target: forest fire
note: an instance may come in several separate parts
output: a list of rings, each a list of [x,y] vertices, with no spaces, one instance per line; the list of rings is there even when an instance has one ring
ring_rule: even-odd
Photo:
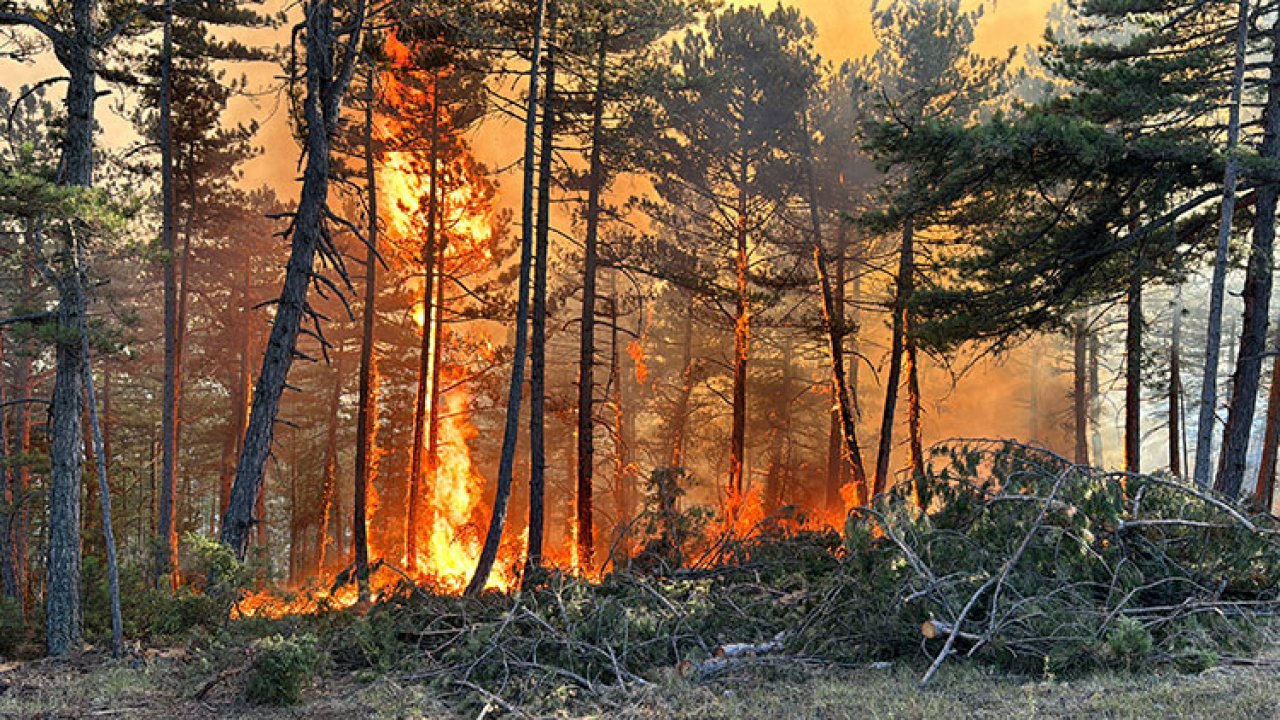
[[[486,482],[473,465],[469,444],[477,433],[469,418],[470,397],[465,381],[469,371],[462,359],[448,352],[455,333],[449,326],[449,285],[468,263],[487,263],[494,235],[492,207],[487,196],[476,188],[466,173],[465,147],[456,147],[444,86],[448,70],[415,70],[413,49],[391,34],[385,47],[393,66],[381,74],[383,109],[379,118],[379,132],[390,148],[419,132],[424,112],[427,116],[426,145],[386,151],[378,171],[379,190],[387,200],[385,219],[390,243],[400,249],[399,258],[422,288],[421,300],[412,313],[429,354],[423,361],[425,395],[415,437],[423,438],[413,457],[422,456],[422,484],[405,499],[405,554],[373,544],[370,556],[390,559],[399,556],[409,577],[440,592],[457,593],[464,589],[480,553],[480,524],[488,512],[483,499]],[[511,581],[501,570],[492,577],[490,587],[505,589]]]

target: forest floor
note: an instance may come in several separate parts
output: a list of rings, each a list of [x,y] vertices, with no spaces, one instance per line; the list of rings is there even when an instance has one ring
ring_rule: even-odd
[[[1070,680],[1016,678],[961,661],[949,666],[925,689],[918,688],[919,668],[900,665],[847,669],[822,669],[768,666],[705,683],[691,683],[673,672],[644,689],[584,703],[581,699],[567,704],[565,710],[532,713],[473,700],[463,715],[457,703],[415,680],[390,674],[371,676],[329,672],[308,690],[302,703],[288,708],[257,708],[242,701],[237,678],[182,648],[148,651],[119,661],[91,652],[70,661],[41,660],[0,665],[0,717],[7,718],[343,718],[566,717],[730,719],[739,720],[798,718],[919,718],[931,720],[979,718],[1280,718],[1280,654],[1221,666],[1194,675],[1160,672],[1138,674],[1106,673]]]

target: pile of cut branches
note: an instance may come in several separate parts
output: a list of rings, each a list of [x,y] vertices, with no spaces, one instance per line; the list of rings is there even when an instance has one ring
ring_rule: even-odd
[[[879,594],[898,637],[909,627],[916,627],[933,659],[922,681],[927,682],[949,656],[986,658],[1021,672],[1070,672],[1108,666],[1130,668],[1168,662],[1191,668],[1213,664],[1222,653],[1249,652],[1260,639],[1255,621],[1279,608],[1280,532],[1271,516],[1254,516],[1210,493],[1167,476],[1109,473],[1076,465],[1048,451],[1008,442],[959,441],[936,447],[927,473],[850,516],[846,530],[847,561],[830,595],[810,620],[810,646],[830,655],[833,637],[865,635],[842,606],[852,595]],[[919,497],[928,498],[928,513],[919,509]]]

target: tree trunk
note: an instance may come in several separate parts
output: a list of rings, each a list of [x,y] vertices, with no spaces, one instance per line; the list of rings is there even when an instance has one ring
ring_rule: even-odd
[[[683,467],[687,431],[693,387],[693,376],[694,370],[692,353],[694,296],[690,293],[688,310],[683,316],[682,340],[681,382],[671,420],[672,425],[667,456],[670,458],[669,467],[674,468]]]
[[[112,631],[112,656],[119,658],[123,650],[123,632],[117,552],[112,522],[111,499],[103,434],[96,405],[95,391],[90,362],[90,350],[86,319],[82,313],[79,331],[82,351],[82,367],[84,388],[96,458],[96,465],[101,512],[101,522],[106,555]]]
[[[31,451],[31,403],[23,402],[14,408],[12,433],[21,462],[11,470],[10,478],[17,503],[13,508],[14,516],[10,519],[12,535],[11,545],[14,558],[14,571],[17,582],[17,597],[25,614],[29,608],[27,567],[28,559],[28,531],[30,516],[30,474],[29,459]],[[23,399],[32,398],[34,393],[32,375],[33,363],[29,340],[23,340],[18,346],[19,356],[16,360],[14,384]],[[30,267],[24,267],[22,273],[23,288],[30,294],[34,294]]]
[[[365,603],[370,600],[367,524],[368,489],[375,470],[376,460],[377,403],[375,338],[378,256],[378,198],[373,131],[374,108],[376,101],[376,66],[370,63],[369,67],[365,115],[365,180],[368,197],[365,272],[357,409],[357,422],[353,500],[353,533],[354,567],[360,602]]]
[[[1143,249],[1139,248],[1134,257],[1126,298],[1126,338],[1125,342],[1126,362],[1124,460],[1126,473],[1141,473],[1141,376],[1143,320],[1142,303]]]
[[[555,125],[554,110],[556,86],[555,40],[557,23],[557,0],[547,0],[545,70],[545,86],[543,90],[537,198],[537,216],[535,237],[530,354],[530,459],[528,535],[525,578],[533,578],[530,570],[541,567],[543,550],[546,458],[545,447],[545,391],[547,280],[549,260],[550,202]],[[579,557],[583,567],[591,567],[590,557]]]
[[[1089,401],[1088,385],[1088,340],[1089,336],[1084,318],[1079,316],[1072,324],[1073,364],[1073,413],[1074,461],[1077,465],[1086,466],[1090,464],[1088,436]]]
[[[600,208],[604,179],[602,160],[606,44],[602,36],[597,46],[589,168],[589,181],[584,245],[583,290],[580,320],[579,373],[577,389],[577,458],[575,535],[579,560],[589,565],[593,562],[593,531],[594,405],[595,322]],[[672,452],[678,458],[679,449]]]
[[[423,292],[422,296],[423,316],[415,401],[414,429],[409,479],[406,495],[406,510],[403,530],[405,542],[405,564],[413,572],[418,566],[418,529],[424,471],[424,460],[427,443],[429,382],[431,362],[432,321],[437,312],[434,308],[439,208],[440,196],[439,149],[439,96],[438,87],[440,76],[437,71],[432,79],[432,106],[430,115],[429,188],[427,223],[427,238],[422,251],[423,275]]]
[[[917,480],[916,487],[917,501],[923,506],[928,505],[923,484],[917,481],[924,476],[924,456],[922,439],[921,398],[919,375],[919,358],[918,349],[911,325],[910,310],[903,308],[904,327],[904,354],[906,375],[907,397],[909,463],[913,478]],[[1036,397],[1033,393],[1033,402]]]
[[[257,383],[243,447],[220,537],[243,560],[247,549],[250,530],[255,526],[254,510],[262,485],[264,468],[272,442],[275,420],[289,370],[295,357],[301,321],[311,311],[307,303],[308,286],[313,282],[315,258],[318,252],[333,253],[326,231],[330,167],[330,143],[341,111],[342,97],[349,82],[354,55],[343,57],[340,64],[335,57],[337,42],[332,5],[309,3],[305,6],[307,87],[304,109],[306,124],[306,164],[301,195],[293,222],[291,253]],[[363,4],[359,5],[348,29],[353,47],[358,47],[363,25]]]
[[[1243,294],[1244,309],[1240,340],[1222,449],[1222,469],[1216,483],[1217,489],[1233,500],[1238,497],[1243,482],[1266,344],[1274,267],[1273,253],[1277,204],[1280,188],[1274,183],[1264,183],[1257,188],[1253,233]],[[1276,20],[1271,31],[1272,55],[1270,63],[1267,99],[1263,114],[1264,136],[1259,152],[1261,158],[1268,161],[1280,160],[1280,20]]]
[[[171,120],[173,0],[164,2],[159,97],[159,140],[161,155],[161,167],[163,279],[164,348],[162,404],[162,446],[158,536],[154,544],[153,586],[157,587],[167,580],[171,591],[177,587],[176,465],[177,447],[177,296],[173,166]]]
[[[790,493],[787,484],[788,465],[786,448],[791,428],[792,372],[791,356],[792,352],[791,339],[787,337],[782,341],[781,352],[781,373],[779,395],[775,404],[777,411],[773,419],[770,465],[766,478],[766,484],[764,496],[764,509],[767,514],[772,514],[782,507]]]
[[[80,330],[86,310],[85,281],[81,264],[85,229],[72,223],[63,234],[62,258],[56,281],[58,293],[54,391],[50,412],[50,476],[48,488],[46,614],[46,647],[50,656],[62,656],[79,649],[82,638],[81,590],[80,489],[82,478],[83,449],[81,420],[84,367]],[[97,45],[96,20],[97,4],[95,0],[74,0],[71,11],[74,36],[57,53],[69,75],[60,185],[84,188],[92,186],[95,119]]]
[[[5,341],[4,333],[0,330],[0,503],[4,507],[0,507],[0,591],[4,597],[16,602],[20,600],[19,582],[16,572],[16,557],[14,546],[13,528],[20,496],[14,481],[17,472],[10,468],[9,460],[10,436],[6,401],[7,378],[4,373]]]
[[[224,451],[225,462],[220,479],[220,493],[219,516],[225,516],[236,468],[236,459],[241,449],[249,410],[251,388],[250,361],[252,326],[250,314],[250,279],[252,272],[247,257],[240,268],[242,282],[239,292],[239,304],[236,310],[236,319],[240,331],[236,333],[239,344],[238,353],[238,367],[235,386],[231,393],[231,410],[233,414],[231,429]]]
[[[838,265],[839,270],[836,287],[832,287],[821,237],[820,211],[817,202],[817,190],[810,156],[809,168],[810,192],[810,219],[815,267],[821,291],[828,343],[831,373],[832,391],[835,400],[833,410],[839,421],[839,434],[844,440],[838,461],[828,457],[827,496],[828,506],[834,508],[840,504],[840,481],[843,475],[842,468],[846,464],[851,470],[856,502],[860,505],[866,501],[866,475],[856,431],[855,413],[851,403],[844,362],[844,337],[846,332],[843,303],[844,285],[843,280],[844,230],[841,226]]]
[[[542,29],[547,0],[537,0],[533,27],[534,37],[530,63],[528,100],[526,108],[522,200],[522,228],[518,299],[512,372],[507,401],[507,410],[494,506],[477,568],[466,590],[467,596],[476,596],[486,588],[496,558],[505,524],[510,499],[519,426],[519,413],[522,395],[527,347],[530,294],[530,277],[534,240],[534,167],[537,121],[539,67],[542,43]]]
[[[843,370],[845,356],[844,339],[846,324],[845,300],[846,278],[846,257],[847,247],[845,222],[837,220],[837,237],[830,308],[830,318],[826,321],[833,373],[832,377],[834,398],[829,419],[825,498],[825,504],[829,511],[840,511],[844,510],[841,489],[850,480],[851,466],[845,443],[842,405],[848,402],[847,396],[840,393],[838,378],[834,371],[837,367]],[[844,382],[851,386],[856,397],[856,382],[850,378]],[[854,487],[859,497],[865,495],[865,488]],[[837,331],[834,338],[829,337],[833,328]],[[865,486],[865,472],[861,482]],[[856,372],[856,360],[852,369]],[[824,309],[827,304],[824,294]]]
[[[1091,455],[1093,464],[1099,466],[1103,465],[1103,446],[1101,428],[1101,399],[1099,346],[1100,342],[1096,333],[1089,333],[1089,371],[1088,400]]]
[[[747,223],[747,163],[744,155],[738,181],[738,198],[735,258],[736,276],[736,296],[732,400],[732,424],[730,454],[729,489],[731,515],[737,512],[736,506],[744,497],[746,414],[749,346],[751,333],[751,311],[749,297],[749,269]]]
[[[1254,494],[1254,507],[1257,512],[1272,512],[1274,505],[1274,493],[1277,465],[1277,457],[1280,453],[1280,356],[1273,356],[1263,447]],[[1280,332],[1276,339],[1277,347],[1280,347]]]
[[[1183,473],[1181,441],[1182,437],[1181,416],[1181,394],[1182,390],[1181,369],[1181,300],[1180,295],[1173,304],[1173,314],[1170,343],[1169,358],[1168,404],[1169,410],[1168,426],[1169,470],[1174,477],[1181,477]]]
[[[877,456],[876,472],[868,501],[873,500],[885,491],[893,447],[893,431],[897,399],[901,380],[906,329],[906,305],[913,291],[914,271],[914,236],[913,219],[908,216],[904,224],[897,280],[897,286],[892,308],[893,312],[889,370],[885,387],[885,396]]]
[[[1211,457],[1216,413],[1219,358],[1222,339],[1222,320],[1230,237],[1235,211],[1238,168],[1237,148],[1239,141],[1241,122],[1241,102],[1246,62],[1246,49],[1249,27],[1248,0],[1239,0],[1233,72],[1230,98],[1228,136],[1220,223],[1211,282],[1204,367],[1198,417],[1194,481],[1202,489],[1209,487]]]
[[[327,560],[327,549],[330,543],[329,531],[331,515],[337,490],[337,464],[338,418],[340,406],[342,371],[340,367],[335,367],[332,382],[327,414],[328,418],[324,456],[323,481],[316,538],[316,551],[315,574],[321,577],[325,571]]]

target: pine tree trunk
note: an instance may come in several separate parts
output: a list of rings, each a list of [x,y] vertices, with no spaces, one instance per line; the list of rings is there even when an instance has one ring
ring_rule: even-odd
[[[595,84],[592,106],[591,150],[589,157],[589,179],[584,246],[583,287],[581,314],[577,394],[576,538],[579,561],[591,564],[594,558],[593,535],[594,406],[595,321],[598,262],[598,239],[604,178],[602,159],[606,45],[601,36],[596,53]],[[672,449],[673,457],[678,458],[679,449]]]
[[[440,193],[439,152],[439,97],[438,88],[440,77],[438,71],[432,79],[432,107],[430,115],[429,188],[427,220],[427,238],[422,251],[423,277],[423,291],[422,298],[423,316],[415,401],[413,442],[403,530],[405,545],[405,564],[412,571],[418,567],[418,531],[424,470],[424,460],[427,444],[429,383],[431,360],[432,322],[437,313],[434,305]]]
[[[1169,471],[1174,477],[1181,477],[1183,473],[1182,460],[1181,394],[1182,390],[1181,369],[1181,302],[1180,295],[1173,305],[1173,319],[1171,331],[1169,358],[1169,397],[1168,401],[1169,413],[1168,423]]]
[[[1280,453],[1280,355],[1273,355],[1263,447],[1253,499],[1254,508],[1258,512],[1272,512],[1274,505],[1274,494],[1277,465],[1277,457]],[[1280,333],[1276,333],[1276,346],[1280,348]]]
[[[306,158],[301,195],[293,222],[290,256],[252,402],[252,408],[228,508],[222,526],[221,538],[242,560],[246,554],[250,532],[255,524],[254,509],[263,485],[263,473],[272,442],[279,403],[294,358],[302,320],[308,312],[307,295],[321,243],[329,243],[326,233],[330,171],[330,146],[355,57],[346,56],[334,75],[336,40],[332,5],[310,2],[305,5],[307,88],[303,111],[306,122]],[[363,27],[363,4],[358,5],[349,31],[356,47]]]
[[[1280,187],[1273,183],[1263,183],[1257,190],[1252,239],[1243,294],[1244,309],[1240,340],[1222,449],[1222,468],[1215,487],[1232,500],[1238,497],[1243,482],[1266,344],[1274,267],[1273,255],[1277,202],[1280,197]],[[1271,31],[1272,54],[1268,72],[1269,78],[1267,98],[1263,114],[1264,136],[1259,152],[1261,159],[1274,162],[1280,158],[1280,20],[1276,20]]]
[[[832,391],[835,401],[833,411],[838,420],[838,434],[843,441],[837,458],[828,457],[827,496],[828,507],[835,508],[841,504],[840,490],[845,465],[851,470],[856,502],[860,505],[866,501],[866,475],[856,430],[856,417],[851,403],[844,362],[844,347],[845,323],[842,298],[843,294],[843,228],[841,232],[839,271],[836,287],[832,288],[820,232],[821,227],[816,199],[817,194],[811,177],[810,217],[815,267],[822,296],[831,372]]]
[[[550,203],[552,163],[554,152],[556,72],[556,50],[557,0],[547,0],[545,70],[545,85],[543,89],[535,238],[530,351],[530,449],[529,514],[525,577],[532,579],[534,574],[530,570],[541,567],[543,550],[546,458],[545,443],[545,380],[546,346],[547,284],[549,259]],[[590,556],[578,558],[582,567],[591,568]]]
[[[0,592],[5,597],[16,602],[20,600],[19,582],[16,572],[16,556],[14,545],[13,528],[20,496],[14,481],[17,473],[10,468],[9,462],[10,434],[6,401],[7,379],[3,372],[5,361],[5,334],[0,330],[0,505],[0,588]]]
[[[671,431],[667,456],[670,458],[669,467],[674,468],[683,467],[687,431],[693,387],[693,376],[694,370],[692,353],[694,296],[690,293],[688,310],[683,315],[681,347],[682,351],[680,383],[671,424]]]
[[[1205,358],[1198,418],[1194,475],[1195,483],[1202,489],[1209,487],[1211,458],[1217,401],[1218,368],[1222,336],[1222,321],[1230,237],[1235,211],[1238,168],[1237,150],[1241,125],[1241,102],[1246,62],[1246,50],[1249,28],[1248,0],[1239,0],[1233,72],[1230,98],[1226,168],[1224,174],[1221,216],[1210,289]]]
[[[236,459],[241,449],[249,407],[249,395],[251,391],[250,362],[250,342],[252,333],[250,318],[250,279],[252,272],[246,256],[240,269],[242,285],[239,289],[239,302],[235,309],[237,326],[240,330],[236,334],[239,343],[238,352],[238,366],[235,385],[230,394],[232,418],[231,429],[224,448],[224,464],[220,479],[219,517],[225,516],[236,468]]]
[[[1142,285],[1143,253],[1140,247],[1133,260],[1126,300],[1126,339],[1125,344],[1126,358],[1125,415],[1124,455],[1126,473],[1141,473],[1141,376],[1143,316],[1142,311]]]
[[[537,121],[539,67],[542,44],[542,30],[547,0],[537,0],[533,26],[534,38],[530,61],[528,102],[526,107],[522,201],[522,224],[521,253],[512,376],[509,388],[495,499],[490,522],[476,570],[466,590],[467,596],[477,596],[486,587],[496,559],[507,515],[513,479],[527,347],[530,294],[530,278],[534,240],[534,167]]]
[[[12,431],[18,453],[23,460],[12,470],[10,478],[18,504],[13,508],[14,516],[10,519],[12,536],[11,546],[14,557],[14,571],[17,582],[17,597],[25,614],[29,608],[27,567],[28,559],[28,531],[30,516],[30,470],[28,460],[32,449],[31,440],[31,403],[23,402],[14,408]],[[21,399],[33,398],[33,356],[30,350],[30,341],[21,341],[18,346],[19,356],[15,362],[14,384]],[[33,281],[30,266],[22,268],[22,288],[29,296],[33,294]]]
[[[328,417],[324,456],[323,481],[316,538],[316,551],[315,574],[320,577],[325,571],[327,560],[327,550],[330,543],[329,531],[331,515],[337,490],[337,466],[338,416],[340,405],[342,371],[340,367],[334,367],[332,386],[328,406]]]
[[[80,264],[84,240],[82,227],[69,227],[62,234],[62,258],[56,279],[58,292],[54,390],[50,412],[50,472],[48,490],[46,607],[46,646],[49,656],[62,656],[79,649],[82,639],[80,506],[83,454],[81,417],[84,367],[80,330],[86,310],[83,271]],[[63,186],[89,188],[93,178],[97,53],[96,22],[97,4],[95,0],[74,0],[71,8],[73,35],[58,56],[69,74],[60,182]]]
[[[367,524],[368,489],[375,470],[377,413],[375,334],[378,258],[378,198],[373,131],[374,108],[376,101],[376,67],[371,63],[369,67],[365,113],[365,177],[368,206],[368,225],[366,233],[365,277],[358,389],[352,533],[354,573],[357,581],[360,602],[365,603],[370,600]]]
[[[839,393],[838,385],[833,383],[833,390],[836,394],[830,413],[829,423],[825,493],[825,506],[831,511],[843,510],[842,488],[849,479],[851,469],[844,442],[842,404],[848,400]],[[846,287],[846,256],[847,248],[845,223],[838,219],[830,315],[828,334],[833,326],[838,332],[830,351],[833,370],[836,366],[843,369],[845,357],[844,339],[846,324],[845,297]],[[851,379],[845,383],[851,386],[856,397],[856,383]],[[856,491],[861,495],[865,495],[865,487]],[[856,372],[856,361],[852,369]],[[833,371],[833,381],[837,380]]]
[[[1086,466],[1090,464],[1088,436],[1088,422],[1089,414],[1088,403],[1089,395],[1087,387],[1088,377],[1088,359],[1087,346],[1089,337],[1084,319],[1078,317],[1072,325],[1073,365],[1073,391],[1072,395],[1073,407],[1074,461],[1077,465]]]
[[[909,464],[914,478],[922,478],[924,474],[924,455],[922,439],[922,405],[919,376],[919,357],[918,350],[911,326],[910,310],[904,309],[903,314],[905,326],[904,343],[904,354],[906,375],[908,423]],[[922,491],[924,485],[917,483],[917,499],[923,507],[927,500]]]
[[[164,349],[162,403],[162,446],[158,536],[154,544],[153,582],[156,587],[167,583],[171,590],[176,589],[177,544],[176,507],[177,405],[177,295],[174,202],[174,179],[171,122],[173,0],[166,0],[164,6],[159,97],[159,142],[161,154],[161,174],[163,275]]]
[[[891,337],[890,364],[885,387],[885,395],[878,447],[876,470],[868,501],[873,500],[885,491],[892,452],[894,420],[902,370],[906,328],[906,304],[913,290],[914,246],[913,218],[907,217],[904,225],[897,277],[897,287],[892,307],[893,312]]]
[[[119,568],[112,521],[111,498],[104,439],[98,412],[90,361],[90,349],[86,320],[82,313],[79,331],[82,354],[82,366],[84,389],[95,453],[99,496],[100,500],[102,530],[106,556],[112,633],[112,656],[119,658],[123,650],[123,626],[120,593]]]
[[[744,497],[746,413],[749,347],[751,332],[751,312],[749,294],[749,270],[747,224],[747,187],[748,169],[744,153],[738,181],[737,225],[735,240],[736,296],[732,390],[732,419],[729,478],[728,486],[731,514],[736,513],[738,505]]]
[[[1094,332],[1089,334],[1089,372],[1088,399],[1091,457],[1094,465],[1101,466],[1103,462],[1103,446],[1101,430],[1101,399],[1099,346],[1100,340]]]

